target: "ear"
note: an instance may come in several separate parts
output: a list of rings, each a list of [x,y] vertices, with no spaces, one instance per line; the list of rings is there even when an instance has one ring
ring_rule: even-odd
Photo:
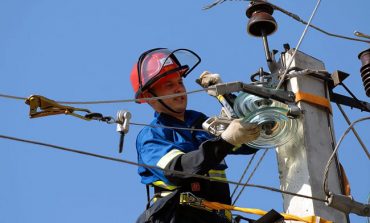
[[[153,95],[147,91],[144,91],[142,94],[142,98],[149,98],[153,97]],[[143,100],[146,102],[150,105],[152,106],[152,105],[156,103],[156,100]]]

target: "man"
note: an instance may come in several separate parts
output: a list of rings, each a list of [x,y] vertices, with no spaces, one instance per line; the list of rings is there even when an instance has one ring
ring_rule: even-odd
[[[181,49],[173,51],[162,48],[156,48],[143,53],[133,68],[130,78],[135,92],[135,97],[139,103],[147,102],[155,111],[155,117],[150,126],[164,126],[160,128],[146,127],[138,134],[136,144],[139,163],[152,166],[156,166],[170,171],[162,171],[158,169],[139,167],[138,171],[142,179],[142,183],[147,185],[147,192],[150,185],[155,189],[154,204],[149,207],[150,202],[149,198],[148,209],[141,215],[137,222],[176,223],[189,222],[202,223],[231,222],[231,216],[229,212],[203,210],[199,208],[179,204],[180,193],[190,192],[196,196],[211,201],[215,201],[227,204],[231,203],[229,184],[186,176],[186,173],[203,175],[226,180],[225,171],[227,167],[224,161],[225,156],[232,152],[234,148],[257,138],[260,130],[257,125],[242,122],[238,119],[232,121],[228,128],[218,137],[211,136],[206,131],[200,131],[202,124],[208,117],[197,111],[187,110],[187,98],[185,94],[174,97],[150,100],[148,98],[177,94],[186,92],[183,80],[200,62],[200,57],[188,49]],[[206,72],[201,75],[200,82],[202,86],[206,86],[218,83],[219,76]],[[253,153],[257,151],[243,145],[244,153]],[[172,170],[184,172],[185,174],[174,174]],[[189,130],[191,128],[198,130]]]

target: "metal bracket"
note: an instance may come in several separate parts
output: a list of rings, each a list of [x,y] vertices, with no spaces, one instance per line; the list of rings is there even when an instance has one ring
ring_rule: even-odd
[[[370,205],[368,204],[363,204],[358,202],[354,200],[352,196],[348,196],[335,194],[331,192],[330,192],[328,198],[327,196],[327,201],[326,205],[330,207],[334,208],[347,214],[352,213],[354,213],[360,216],[365,216],[370,217]]]
[[[351,107],[352,108],[356,108],[362,111],[370,112],[370,103],[365,102],[360,100],[357,101],[350,97],[335,93],[331,91],[330,92],[330,101],[336,103]]]
[[[222,95],[234,92],[238,92],[242,91],[248,93],[264,98],[271,99],[287,104],[289,102],[295,102],[295,95],[293,92],[289,91],[279,90],[267,88],[250,84],[246,84],[242,82],[230,82],[226,83],[222,83],[211,86],[210,88],[215,91],[217,95]]]

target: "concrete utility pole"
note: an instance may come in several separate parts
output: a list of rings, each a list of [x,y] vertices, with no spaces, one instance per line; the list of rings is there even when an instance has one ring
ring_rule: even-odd
[[[335,140],[332,116],[328,110],[322,107],[306,102],[299,102],[298,105],[304,112],[299,120],[299,127],[292,140],[286,144],[277,148],[277,153],[279,174],[281,189],[288,191],[321,198],[325,198],[325,194],[322,186],[324,169],[327,162],[335,146]],[[322,202],[294,196],[283,194],[284,212],[302,216],[315,215],[339,223],[347,223],[348,216],[341,212],[327,206]],[[312,94],[326,98],[328,98],[328,87],[326,82],[318,78],[307,75],[292,78],[287,81],[287,89],[295,93],[299,91]],[[303,53],[298,51],[293,60],[291,68],[295,68],[315,70],[324,70],[324,63]],[[333,163],[329,171],[329,176],[328,183],[330,191],[338,194],[342,193],[339,177],[340,175],[337,163]],[[292,57],[293,50],[290,50],[281,57],[287,67]]]

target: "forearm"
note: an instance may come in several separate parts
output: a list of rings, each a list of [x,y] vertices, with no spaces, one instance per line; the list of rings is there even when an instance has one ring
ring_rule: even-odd
[[[166,167],[166,169],[180,171],[185,173],[194,174],[198,174],[202,175],[206,173],[211,169],[215,168],[225,157],[232,149],[234,146],[219,137],[214,139],[205,141],[199,148],[199,149],[179,156],[170,161]],[[169,173],[164,174],[172,181],[177,182],[182,179],[186,179],[190,177],[182,176],[177,174]]]

